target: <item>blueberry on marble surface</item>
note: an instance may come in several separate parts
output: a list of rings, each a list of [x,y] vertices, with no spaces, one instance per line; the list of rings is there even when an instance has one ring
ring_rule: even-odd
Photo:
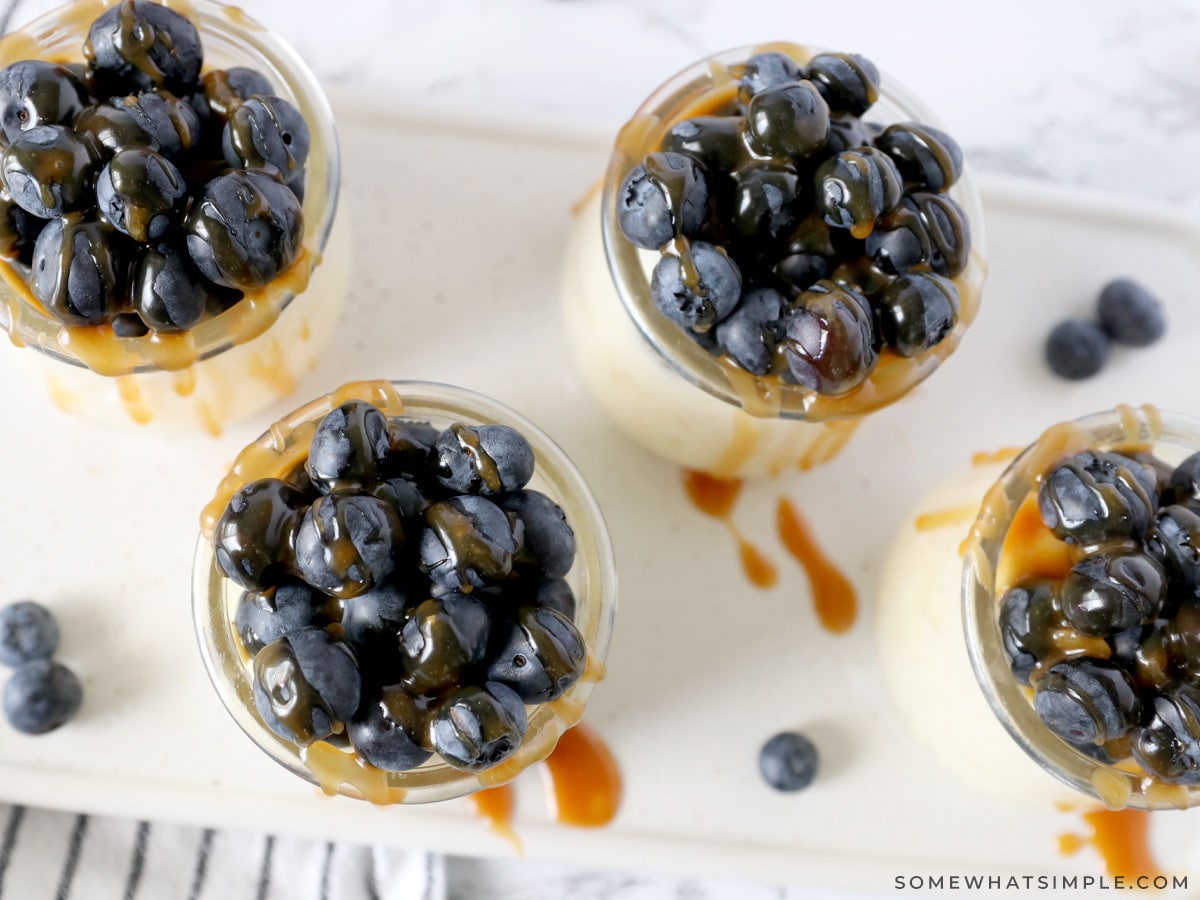
[[[1152,292],[1139,282],[1125,277],[1108,282],[1102,289],[1098,298],[1097,313],[1101,326],[1114,342],[1131,347],[1142,347],[1150,345],[1162,337],[1166,329],[1166,318],[1162,302]]]
[[[45,659],[51,657],[58,647],[60,633],[56,619],[52,612],[41,604],[31,600],[22,600],[0,607],[0,664],[15,667],[36,659]]]
[[[802,790],[812,783],[819,770],[819,753],[813,742],[804,735],[794,732],[781,732],[768,739],[760,749],[758,759],[759,771],[764,781],[773,789],[783,792],[794,792]]]
[[[66,666],[48,659],[34,659],[16,668],[5,685],[3,693],[3,705],[6,718],[15,729],[30,735],[44,734],[63,725],[75,715],[82,702],[83,689],[79,678]]]

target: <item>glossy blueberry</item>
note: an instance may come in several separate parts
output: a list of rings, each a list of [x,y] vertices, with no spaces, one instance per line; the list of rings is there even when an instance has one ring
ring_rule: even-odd
[[[338,610],[335,600],[305,584],[290,581],[264,591],[245,591],[239,600],[234,622],[235,628],[246,652],[253,655],[265,646],[302,628],[314,627],[322,628],[338,620]]]
[[[381,481],[371,490],[372,494],[393,506],[406,530],[409,522],[416,522],[415,528],[419,528],[421,518],[430,503],[418,485],[406,477],[396,477]]]
[[[723,252],[707,242],[692,241],[688,252],[690,259],[687,264],[678,256],[672,254],[664,255],[654,267],[651,280],[651,293],[657,309],[663,314],[684,328],[699,332],[708,331],[732,311],[736,305],[741,291],[741,275],[735,262]]]
[[[250,67],[242,66],[234,66],[225,70],[225,79],[231,90],[240,98],[244,100],[254,95],[271,96],[274,92],[273,87],[269,79],[259,71]]]
[[[183,87],[194,83],[199,75],[202,62],[202,47],[197,29],[187,17],[166,7],[148,0],[123,0],[119,4],[104,11],[92,24],[89,30],[84,52],[97,81],[110,91],[119,87],[151,88],[156,86]]]
[[[427,742],[425,735],[428,729],[428,713],[424,705],[399,685],[390,685],[379,688],[378,693],[367,698],[347,727],[349,739],[357,752],[367,763],[385,771],[406,771],[420,766],[431,757],[432,752],[421,745]]]
[[[746,110],[746,134],[749,145],[762,156],[801,160],[814,155],[825,147],[830,130],[830,109],[816,87],[810,81],[796,81],[765,88],[751,97]]]
[[[913,357],[937,345],[951,332],[958,320],[959,298],[957,289],[952,281],[932,273],[914,273],[899,276],[891,281],[875,302],[882,339],[902,357]]]
[[[874,139],[874,145],[891,157],[896,164],[907,186],[938,191],[945,191],[959,179],[963,168],[963,154],[957,142],[942,130],[921,123],[906,122],[889,125]]]
[[[134,269],[131,299],[142,322],[160,333],[170,333],[186,330],[198,323],[205,313],[209,299],[208,283],[202,277],[183,248],[175,243],[160,242],[145,249]]]
[[[1060,592],[1062,609],[1069,622],[1084,634],[1107,636],[1153,620],[1159,613],[1166,597],[1167,580],[1161,566],[1149,556],[1137,551],[1119,551],[1089,556],[1077,563],[1064,581]]]
[[[427,422],[414,421],[400,417],[393,417],[388,420],[389,449],[385,469],[386,473],[399,475],[411,473],[423,466],[440,432],[434,426]]]
[[[126,288],[128,247],[123,236],[102,221],[81,218],[80,214],[69,214],[50,221],[41,232],[35,244],[31,260],[30,290],[52,315],[68,326],[97,325],[108,321],[120,311],[126,300]]]
[[[145,91],[140,93],[112,99],[111,103],[116,110],[128,114],[132,123],[143,135],[140,141],[134,135],[135,147],[144,144],[171,159],[176,160],[198,143],[200,132],[200,122],[195,110],[187,103],[165,91]],[[110,123],[118,128],[123,124],[110,117]],[[125,149],[117,145],[116,150]]]
[[[303,218],[298,199],[284,184],[261,172],[230,171],[209,181],[191,208],[185,224],[188,251],[203,275],[215,283],[242,290],[256,290],[271,282],[295,261],[301,249]]]
[[[731,314],[716,325],[715,336],[720,350],[740,367],[755,375],[764,375],[772,370],[781,329],[780,320],[787,308],[786,300],[778,291],[769,287],[752,287],[743,291],[740,300]]]
[[[1051,667],[1035,684],[1034,706],[1041,721],[1057,735],[1073,744],[1102,744],[1125,735],[1137,724],[1141,711],[1141,700],[1127,672],[1112,663],[1087,657],[1074,657]]]
[[[498,625],[495,651],[487,671],[487,679],[507,685],[526,703],[542,703],[558,698],[580,678],[586,665],[586,648],[582,638],[572,622],[556,610],[546,607],[526,606],[520,608],[506,631]]]
[[[741,116],[697,116],[677,122],[663,138],[662,147],[665,152],[684,154],[696,160],[709,172],[732,172],[751,158],[744,140],[745,119]]]
[[[772,271],[785,283],[798,291],[806,290],[818,281],[828,278],[833,270],[838,251],[833,242],[833,229],[818,215],[810,215],[799,223],[787,239],[786,245]]]
[[[191,103],[201,116],[210,120],[210,125],[216,133],[216,141],[213,149],[218,156],[224,155],[220,146],[222,125],[244,101],[255,95],[274,96],[275,91],[268,79],[261,72],[248,67],[232,67],[228,69],[213,69],[204,73],[200,80],[201,90],[194,95]]]
[[[800,80],[804,76],[800,67],[788,54],[777,52],[761,52],[750,57],[741,65],[739,83],[739,97],[743,103],[747,103],[752,97],[764,90]]]
[[[413,609],[404,624],[400,634],[399,649],[405,684],[415,694],[432,694],[460,682],[464,675],[483,660],[488,647],[491,619],[484,604],[473,596],[451,591],[439,597],[427,599]]]
[[[1060,616],[1055,606],[1055,587],[1052,582],[1040,580],[1015,586],[1004,594],[1000,602],[999,621],[1002,642],[1014,675],[1022,684],[1029,684],[1031,674],[1046,646],[1047,635],[1059,625]]]
[[[915,207],[921,224],[929,242],[928,264],[935,273],[952,278],[962,273],[968,264],[971,244],[969,222],[964,212],[954,199],[946,194],[927,191],[916,191],[905,198],[904,203]]]
[[[253,663],[253,694],[256,708],[266,725],[283,739],[304,745],[341,731],[344,724],[352,718],[360,705],[362,681],[354,654],[346,645],[321,628],[304,628],[269,644],[255,655]]]
[[[844,151],[828,158],[817,169],[815,175],[815,206],[829,225],[850,230],[856,237],[865,237],[874,228],[876,221],[896,207],[902,196],[902,181],[894,162],[887,155],[871,146],[858,149]]]
[[[1160,657],[1166,663],[1158,668],[1164,673],[1169,670],[1194,684],[1200,681],[1200,599],[1192,594],[1181,599],[1171,618],[1159,620],[1155,625],[1155,630],[1158,634],[1158,646],[1151,648],[1157,652],[1161,646]]]
[[[449,693],[434,713],[430,727],[431,740],[435,750],[448,764],[469,771],[479,771],[492,767],[512,755],[522,743],[527,725],[527,716],[523,705],[511,690],[501,684],[461,687]]]
[[[1171,577],[1184,592],[1194,592],[1200,585],[1200,515],[1191,507],[1177,504],[1164,507],[1156,513],[1148,549],[1159,555]]]
[[[1200,451],[1187,457],[1172,470],[1167,483],[1174,503],[1184,503],[1195,500],[1200,500]]]
[[[391,684],[399,681],[403,674],[400,649],[400,633],[405,623],[408,604],[405,594],[395,586],[384,584],[344,601],[341,623],[345,640],[355,652],[365,675],[382,684]]]
[[[802,185],[791,163],[753,163],[736,171],[728,211],[727,224],[732,234],[741,239],[751,240],[758,244],[765,240],[775,240],[795,226],[797,219],[796,208]]]
[[[796,382],[821,394],[834,395],[847,392],[867,378],[879,359],[869,301],[853,289],[830,281],[821,281],[798,296],[794,308],[782,321],[782,345],[790,374]]]
[[[73,717],[81,705],[83,692],[81,683],[76,675],[63,664],[46,659],[36,659],[23,664],[14,671],[5,685],[3,696],[4,713],[12,727],[26,734],[37,735],[51,731],[63,725]]]
[[[782,732],[775,735],[763,744],[759,752],[758,765],[761,776],[770,787],[778,791],[787,792],[799,791],[809,786],[815,778],[819,769],[819,754],[815,745],[806,736],[793,732]]]
[[[513,567],[516,571],[532,573],[543,578],[558,578],[567,574],[574,561],[576,549],[574,533],[561,507],[543,493],[530,489],[524,489],[496,497],[497,505],[517,519],[523,529],[523,542],[514,557]]]
[[[1122,278],[1111,281],[1104,286],[1099,295],[1097,310],[1099,321],[1112,340],[1119,344],[1136,347],[1148,346],[1162,337],[1166,328],[1165,312],[1161,301],[1143,285],[1131,279]]]
[[[323,492],[340,489],[360,489],[376,479],[380,467],[387,455],[390,445],[387,419],[377,407],[363,400],[350,400],[333,409],[321,419],[311,440],[306,470],[314,485]]]
[[[5,142],[11,141],[24,131],[43,125],[69,125],[86,102],[87,92],[84,86],[70,70],[58,64],[40,60],[23,60],[11,64],[0,71],[0,128]]]
[[[574,621],[577,608],[577,602],[573,591],[568,582],[562,578],[553,578],[540,581],[529,603],[533,606],[553,609],[570,621]]]
[[[95,186],[97,207],[106,220],[123,233],[142,243],[161,237],[176,222],[187,199],[187,186],[179,170],[162,155],[147,149],[120,150],[100,171]]]
[[[302,174],[309,150],[310,142],[309,130],[302,115],[292,104],[282,98],[274,96],[251,96],[230,113],[222,135],[222,150],[226,163],[233,168],[257,169],[277,176],[286,183],[290,183]]]
[[[1094,376],[1102,370],[1108,359],[1110,348],[1110,338],[1099,324],[1090,320],[1070,319],[1061,322],[1053,328],[1047,337],[1044,352],[1047,364],[1056,375],[1071,380],[1081,380]]]
[[[433,444],[434,471],[439,483],[454,492],[490,495],[522,488],[534,474],[535,458],[531,445],[517,429],[502,424],[471,425],[455,423],[440,433]]]
[[[262,591],[281,583],[292,567],[292,551],[299,522],[306,500],[303,494],[282,480],[268,478],[254,481],[237,491],[231,498],[214,528],[213,540],[216,559],[222,571],[238,585],[248,590]]]
[[[464,495],[430,504],[425,511],[425,528],[420,537],[419,552],[419,567],[435,582],[451,589],[479,588],[505,580],[512,570],[513,559],[519,549],[510,521],[503,510],[487,498],[475,495]]]
[[[121,338],[139,338],[149,334],[149,328],[144,321],[136,312],[119,313],[113,317],[110,323],[114,336]]]
[[[1134,731],[1131,749],[1134,758],[1145,770],[1159,780],[1169,784],[1200,785],[1200,689],[1188,682],[1172,684],[1150,700],[1144,724]]]
[[[878,221],[875,227],[865,239],[865,252],[880,270],[889,274],[902,274],[917,268],[926,266],[934,255],[934,249],[925,221],[915,203],[906,196],[892,212]]]
[[[383,500],[369,495],[346,493],[335,493],[318,497],[300,519],[295,532],[295,551],[296,571],[311,585],[333,596],[344,599],[358,596],[386,579],[396,567],[396,554],[406,541],[396,509]]]
[[[34,216],[45,219],[61,216],[65,212],[81,209],[92,202],[91,182],[97,162],[89,145],[64,126],[42,125],[20,133],[9,143],[0,162],[0,173],[5,187],[15,203]]]
[[[836,53],[826,53],[814,56],[807,66],[807,76],[825,99],[831,109],[838,112],[861,116],[878,98],[881,80],[879,71],[873,62],[858,54]]]
[[[1038,499],[1042,519],[1055,535],[1069,543],[1088,546],[1114,539],[1144,536],[1155,512],[1156,500],[1154,493],[1155,477],[1153,471],[1127,457],[1113,453],[1084,451],[1057,463],[1039,486]]]
[[[44,606],[34,601],[26,600],[12,603],[0,608],[0,663],[14,667],[35,659],[50,658],[57,648],[59,641],[59,629],[54,615]]]
[[[46,220],[33,215],[16,203],[8,192],[0,186],[0,257],[9,258],[19,258],[27,262],[31,259],[33,248],[37,238],[46,225]]]
[[[867,146],[871,143],[870,133],[858,116],[830,111],[830,128],[825,150],[828,153],[834,154]]]
[[[619,192],[617,202],[618,222],[627,239],[636,246],[646,249],[659,249],[676,237],[693,235],[706,216],[709,192],[703,169],[690,156],[669,152],[656,152],[650,154],[625,177]]]
[[[124,105],[119,97],[117,105],[107,102],[89,105],[80,112],[74,122],[73,129],[77,135],[87,143],[98,158],[107,158],[120,150],[142,148],[158,150],[158,141],[144,130],[140,121]]]

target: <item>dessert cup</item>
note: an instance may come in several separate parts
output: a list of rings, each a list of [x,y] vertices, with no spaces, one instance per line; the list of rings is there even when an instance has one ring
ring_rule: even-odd
[[[829,397],[773,376],[754,376],[721,357],[710,354],[654,308],[649,277],[659,254],[639,249],[624,236],[618,223],[617,201],[624,178],[675,124],[736,96],[738,81],[731,69],[759,51],[782,51],[802,65],[818,51],[788,43],[731,50],[708,57],[669,79],[646,100],[618,135],[601,188],[592,192],[578,213],[566,248],[562,280],[565,327],[577,369],[595,398],[629,437],[672,463],[722,477],[750,477],[776,474],[788,468],[816,465],[837,451],[863,415],[894,402],[932,372],[954,350],[975,315],[985,274],[983,220],[978,192],[967,168],[947,193],[962,207],[969,223],[972,246],[966,269],[954,279],[960,298],[960,316],[951,333],[933,347],[910,359],[885,351],[871,376],[854,390]],[[881,126],[910,120],[937,127],[938,121],[918,100],[885,73],[879,98],[861,119]]]
[[[4,355],[65,410],[102,424],[136,424],[169,431],[206,431],[218,435],[226,424],[251,414],[292,391],[296,379],[311,368],[335,326],[348,289],[350,244],[344,216],[334,228],[340,180],[339,154],[331,110],[317,80],[291,47],[237,8],[206,0],[169,0],[164,4],[191,18],[201,34],[205,69],[250,66],[267,76],[277,94],[292,103],[308,123],[311,142],[305,176],[303,246],[296,261],[271,283],[186,332],[116,338],[110,326],[66,327],[42,308],[14,264],[0,264],[0,323],[15,346]],[[30,57],[76,63],[90,23],[115,0],[77,0],[0,39],[0,67]]]
[[[271,425],[263,435],[240,453],[203,515],[193,570],[193,617],[203,660],[217,693],[236,723],[255,744],[292,773],[320,786],[327,793],[363,798],[377,804],[433,802],[463,796],[481,788],[502,785],[550,753],[562,733],[580,720],[592,688],[602,679],[616,605],[616,583],[612,551],[604,520],[590,490],[566,455],[536,426],[513,411],[481,395],[445,384],[377,381],[351,383],[309,403]],[[252,667],[233,622],[242,589],[225,576],[217,564],[211,539],[213,527],[232,494],[254,479],[284,475],[305,461],[316,423],[331,409],[356,398],[374,404],[389,418],[399,417],[443,429],[456,422],[469,425],[506,424],[521,432],[533,448],[537,468],[529,486],[547,495],[561,507],[575,534],[576,557],[566,579],[576,598],[574,622],[586,645],[587,659],[582,676],[557,699],[528,707],[529,727],[517,751],[494,767],[471,773],[451,766],[436,755],[420,767],[401,772],[386,772],[369,765],[355,753],[318,740],[305,749],[278,736],[265,725],[253,702]]]

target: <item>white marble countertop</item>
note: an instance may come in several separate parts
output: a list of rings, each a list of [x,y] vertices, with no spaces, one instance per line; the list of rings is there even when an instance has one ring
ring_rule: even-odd
[[[438,4],[413,0],[360,0],[339,4],[307,0],[241,0],[247,12],[289,39],[330,89],[380,108],[427,109],[453,117],[544,123],[593,135],[611,135],[654,85],[705,54],[730,47],[780,38],[863,53],[926,100],[962,145],[977,171],[1016,174],[1119,193],[1200,212],[1200,0],[1167,0],[1137,4],[1116,0],[1012,0],[991,4],[880,0],[817,4],[783,0],[512,0],[467,0]],[[561,898],[806,898],[848,896],[785,886],[700,882],[621,872],[590,872],[543,864],[450,860],[450,896],[478,900]],[[55,0],[19,0],[12,22],[14,26],[57,4]]]

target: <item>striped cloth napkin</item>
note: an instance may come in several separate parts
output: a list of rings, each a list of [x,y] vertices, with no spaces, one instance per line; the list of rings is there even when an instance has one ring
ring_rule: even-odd
[[[0,900],[446,900],[445,864],[441,857],[418,851],[278,836],[253,831],[220,830],[0,805]]]

